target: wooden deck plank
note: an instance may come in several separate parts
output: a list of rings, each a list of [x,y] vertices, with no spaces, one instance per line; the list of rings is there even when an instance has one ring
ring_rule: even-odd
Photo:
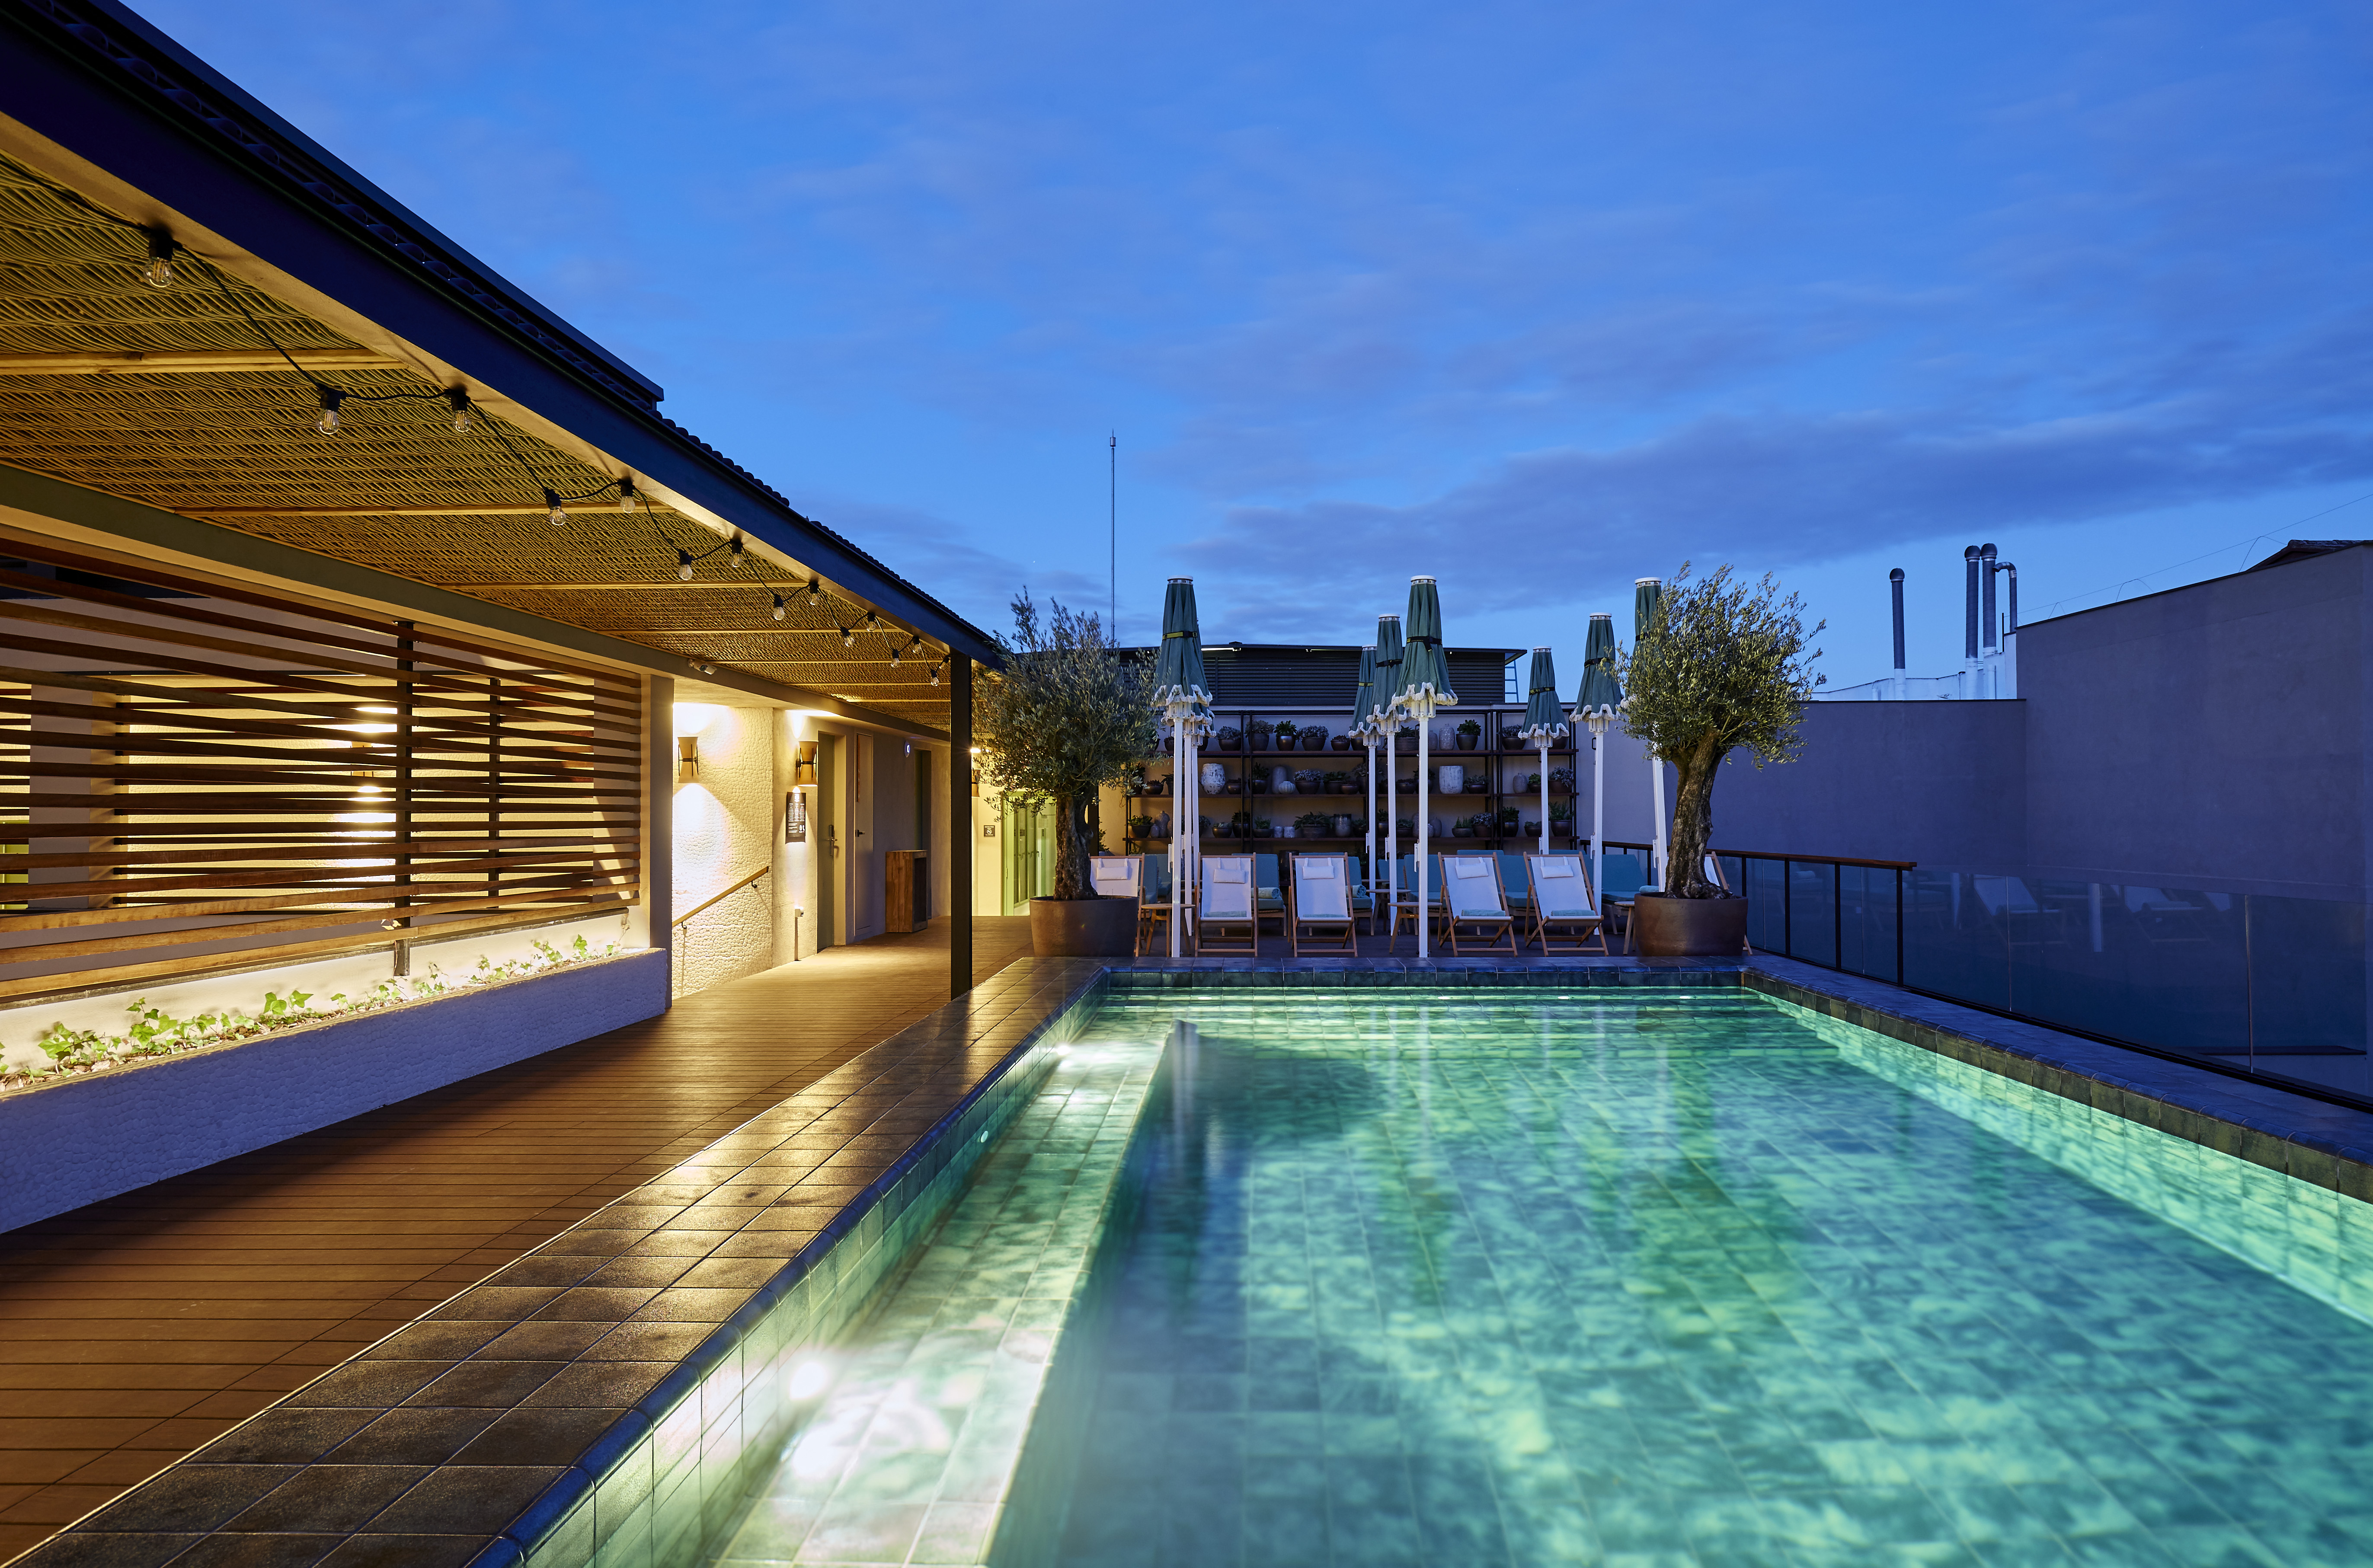
[[[267,1401],[353,1353],[946,1002],[947,934],[944,919],[924,931],[846,947],[681,999],[667,1014],[0,1236],[0,1562],[189,1452]],[[1026,919],[976,919],[975,979],[984,979],[1030,951]]]

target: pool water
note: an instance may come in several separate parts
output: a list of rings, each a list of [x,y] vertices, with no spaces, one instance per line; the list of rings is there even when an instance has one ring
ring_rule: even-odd
[[[1053,1498],[1063,1565],[1594,1563],[1678,1568],[1811,1563],[2373,1563],[2373,1330],[2322,1281],[2373,1277],[2361,1206],[2140,1128],[2105,1187],[2045,1154],[2099,1144],[2098,1113],[2001,1080],[1950,1082],[1924,1054],[1748,992],[1506,993],[1258,990],[1110,1001],[1081,1041],[1172,1043],[1172,1065],[1136,1128],[1134,1213],[1091,1280],[1102,1329],[1066,1338],[1057,1357],[1085,1357],[1086,1441]],[[2300,1233],[2262,1246],[2268,1225]]]

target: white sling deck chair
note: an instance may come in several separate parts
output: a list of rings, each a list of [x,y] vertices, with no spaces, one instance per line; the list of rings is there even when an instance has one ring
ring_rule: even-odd
[[[1194,950],[1198,956],[1211,952],[1257,954],[1257,916],[1254,899],[1254,857],[1249,855],[1207,856],[1202,860],[1201,888],[1196,909]]]
[[[1292,856],[1292,874],[1285,910],[1290,954],[1300,956],[1304,944],[1356,954],[1355,919],[1350,901],[1350,857],[1343,855],[1297,855]]]
[[[1506,907],[1495,856],[1486,853],[1470,855],[1446,854],[1443,856],[1444,918],[1449,948],[1454,956],[1463,954],[1459,934],[1463,927],[1470,930],[1469,943],[1479,942],[1483,952],[1499,951],[1502,942],[1511,956],[1517,955],[1515,922]]]
[[[1141,954],[1145,950],[1145,940],[1150,923],[1142,895],[1143,862],[1138,856],[1097,856],[1091,857],[1092,885],[1094,892],[1103,896],[1129,898],[1138,904],[1135,951]]]
[[[1527,854],[1524,857],[1531,896],[1531,939],[1539,942],[1543,954],[1584,953],[1595,936],[1601,954],[1609,954],[1602,915],[1598,908],[1584,856]]]

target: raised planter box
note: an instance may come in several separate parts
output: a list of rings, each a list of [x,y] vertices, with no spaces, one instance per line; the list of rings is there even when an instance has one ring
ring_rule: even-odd
[[[668,954],[653,949],[249,1040],[76,1076],[0,1095],[0,1232],[209,1164],[667,1011]]]

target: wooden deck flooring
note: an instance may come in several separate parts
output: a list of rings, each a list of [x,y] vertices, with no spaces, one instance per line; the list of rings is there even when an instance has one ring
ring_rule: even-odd
[[[844,948],[684,998],[667,1014],[0,1236],[0,1562],[14,1555],[906,1025],[947,1000],[947,933],[943,919],[929,931]],[[1030,953],[1026,919],[976,920],[976,980]]]

